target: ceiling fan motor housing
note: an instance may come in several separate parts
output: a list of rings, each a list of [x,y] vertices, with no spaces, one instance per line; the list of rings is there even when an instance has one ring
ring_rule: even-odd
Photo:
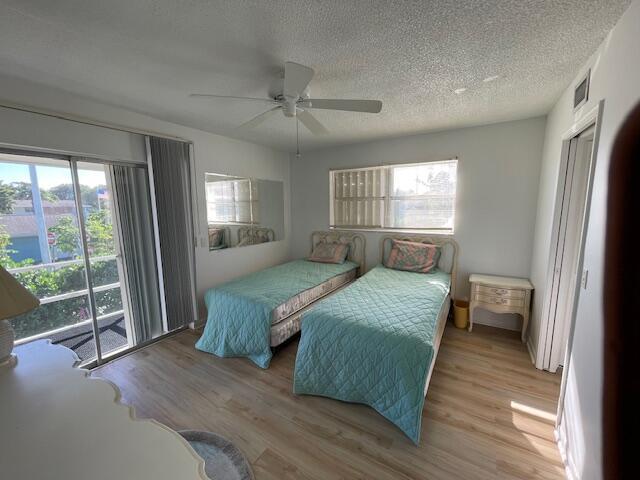
[[[282,105],[283,111],[285,116],[288,117],[295,117],[296,115],[296,108],[297,100],[299,99],[292,97],[286,97],[285,95],[284,99],[284,103]]]

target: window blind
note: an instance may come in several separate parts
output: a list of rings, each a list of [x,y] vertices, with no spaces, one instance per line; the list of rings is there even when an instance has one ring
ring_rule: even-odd
[[[195,247],[194,243],[189,146],[185,143],[161,138],[149,137],[149,146],[157,214],[158,232],[166,312],[167,330],[172,330],[197,320],[195,300],[195,262],[194,257]]]
[[[229,223],[250,224],[259,222],[258,193],[256,182],[249,179],[236,179],[232,180],[207,182],[206,186],[207,192],[207,203],[208,217],[209,221],[216,223]]]
[[[357,169],[336,170],[330,172],[331,198],[331,228],[395,229],[400,230],[434,230],[453,231],[455,215],[455,206],[457,175],[457,160],[385,166]]]
[[[338,171],[332,172],[332,182],[334,191],[333,202],[333,218],[332,227],[366,227],[371,228],[382,227],[384,211],[383,205],[385,188],[383,170],[378,168]]]

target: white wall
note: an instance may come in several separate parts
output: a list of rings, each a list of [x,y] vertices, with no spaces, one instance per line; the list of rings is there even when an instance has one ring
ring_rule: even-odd
[[[194,143],[197,205],[199,212],[200,241],[195,255],[197,274],[196,282],[200,319],[206,315],[202,299],[205,291],[210,287],[239,276],[288,260],[290,245],[289,171],[289,157],[287,153],[155,119],[148,116],[86,100],[64,91],[49,88],[8,77],[0,76],[0,104],[18,104],[68,114],[83,119],[89,119],[116,125],[128,129],[138,129],[181,138]],[[204,176],[205,172],[230,174],[283,181],[285,193],[285,240],[248,247],[209,252],[206,239],[207,225],[205,203]],[[41,126],[33,123],[31,131],[35,142],[41,135]],[[0,130],[0,144],[4,134]],[[21,142],[30,142],[28,136]]]
[[[529,277],[540,164],[545,126],[545,117],[531,119],[490,125],[317,150],[303,154],[301,159],[291,158],[292,201],[292,257],[301,257],[309,254],[311,232],[315,230],[327,230],[329,222],[329,169],[440,160],[458,157],[458,191],[456,205],[455,237],[460,246],[458,292],[461,299],[469,296],[468,273],[487,273]],[[366,267],[370,268],[380,262],[379,244],[382,234],[367,232]],[[515,316],[497,316],[483,312],[478,318],[478,322],[498,325],[507,328],[519,328],[519,318]]]
[[[19,148],[26,145],[33,151],[44,151],[50,153],[64,152],[68,154],[89,156],[138,163],[146,163],[146,153],[144,136],[137,134],[95,126],[25,111],[10,108],[0,107],[0,146],[8,148]]]
[[[571,438],[566,438],[567,458],[573,477],[587,480],[601,478],[602,452],[601,426],[602,418],[603,332],[603,308],[602,304],[608,167],[615,135],[626,116],[640,99],[640,63],[637,59],[640,42],[640,0],[635,0],[607,38],[577,76],[576,81],[591,67],[591,87],[589,102],[574,115],[572,105],[573,83],[564,93],[548,116],[544,153],[541,174],[534,248],[531,268],[533,281],[538,292],[545,290],[545,283],[561,148],[561,137],[568,129],[601,100],[605,100],[597,158],[585,251],[584,268],[589,271],[587,290],[581,290],[567,378],[567,389],[564,417],[559,429],[560,435],[571,431]],[[532,331],[540,335],[540,310],[543,299],[538,295],[535,305]],[[540,343],[540,337],[531,338]]]

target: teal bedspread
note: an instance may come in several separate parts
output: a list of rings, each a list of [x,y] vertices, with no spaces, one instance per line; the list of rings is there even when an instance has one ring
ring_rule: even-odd
[[[343,264],[324,264],[300,259],[277,266],[265,269],[209,290],[205,295],[208,317],[203,334],[196,344],[197,349],[223,357],[247,357],[262,368],[268,368],[271,359],[270,338],[271,317],[273,309],[292,297],[333,277],[357,267],[356,263],[347,261]]]
[[[440,271],[426,274],[392,270],[379,265],[348,287],[320,302],[303,316],[301,336],[296,359],[294,378],[294,393],[324,396],[348,402],[362,403],[370,406],[396,425],[415,443],[419,443],[426,377],[433,357],[433,346],[438,314],[449,290],[450,274]]]

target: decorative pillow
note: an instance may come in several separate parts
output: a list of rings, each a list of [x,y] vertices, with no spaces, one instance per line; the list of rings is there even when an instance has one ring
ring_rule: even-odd
[[[224,234],[224,230],[219,228],[210,228],[208,233],[209,235],[209,247],[212,248],[221,246],[223,240]]]
[[[326,243],[322,242],[317,244],[313,250],[311,256],[307,259],[314,262],[340,264],[344,263],[347,257],[349,246],[348,244],[334,243]]]
[[[248,231],[245,235],[240,241],[237,246],[244,246],[255,245],[269,242],[270,240],[267,232],[261,231]]]
[[[268,233],[265,231],[257,231],[254,237],[255,239],[255,243],[266,243],[270,241],[269,238]]]
[[[392,240],[391,250],[385,263],[386,267],[398,270],[410,271],[422,273],[427,273],[433,269],[437,264],[440,255],[440,251],[438,247],[434,245],[408,241]]]

